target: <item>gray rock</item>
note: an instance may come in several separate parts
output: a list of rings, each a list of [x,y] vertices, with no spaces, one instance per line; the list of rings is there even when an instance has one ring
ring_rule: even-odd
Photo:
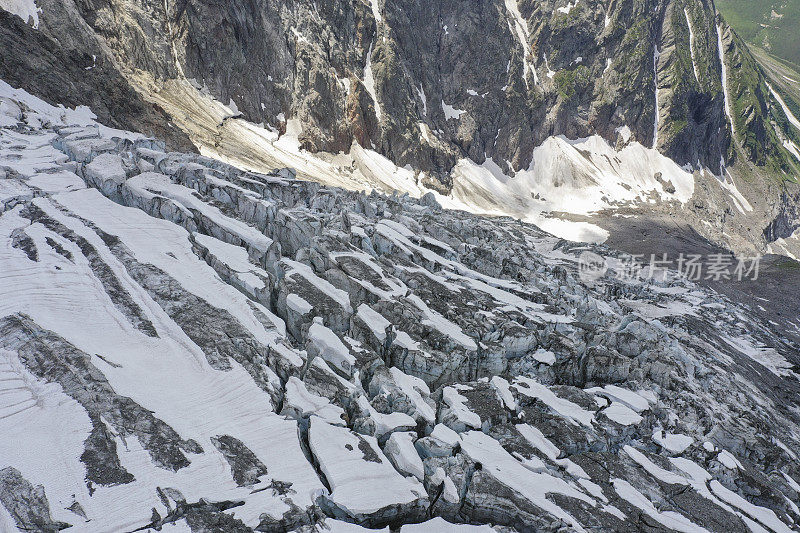
[[[20,472],[12,467],[7,467],[0,470],[0,502],[10,514],[16,525],[20,530],[31,531],[40,531],[44,533],[51,533],[72,527],[70,524],[53,520],[50,515],[50,508],[43,485],[34,486],[22,476]]]

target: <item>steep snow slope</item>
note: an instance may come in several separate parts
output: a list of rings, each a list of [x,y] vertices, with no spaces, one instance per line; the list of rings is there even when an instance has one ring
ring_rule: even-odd
[[[798,522],[798,350],[742,306],[680,278],[663,281],[619,278],[630,258],[603,247],[569,245],[533,226],[506,218],[486,218],[442,209],[431,193],[420,199],[351,192],[294,179],[289,171],[250,173],[203,156],[165,152],[159,141],[97,125],[89,110],[56,108],[0,82],[0,436],[0,527],[4,531],[313,531],[363,531],[390,527],[402,531],[573,531],[638,529],[642,520],[678,531],[790,531]],[[589,250],[603,255],[610,272],[587,285],[578,274],[579,256]]]

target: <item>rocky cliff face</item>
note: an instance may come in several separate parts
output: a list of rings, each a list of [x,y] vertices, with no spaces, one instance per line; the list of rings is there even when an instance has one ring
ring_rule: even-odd
[[[302,145],[312,151],[348,151],[353,141],[375,148],[402,167],[407,164],[435,173],[444,186],[457,158],[466,156],[481,164],[489,156],[507,171],[528,167],[534,148],[554,134],[577,138],[597,133],[615,143],[618,127],[629,126],[636,141],[659,148],[682,164],[699,162],[718,170],[720,153],[726,153],[731,140],[725,121],[713,10],[710,4],[654,1],[596,2],[468,2],[327,2],[319,6],[304,2],[131,2],[84,0],[75,2],[42,2],[41,30],[59,38],[71,26],[88,27],[125,69],[142,70],[157,79],[191,78],[208,87],[212,95],[225,104],[232,100],[246,119],[282,127],[280,116],[298,119],[303,126]],[[690,46],[685,14],[697,29],[693,54],[703,78],[695,80],[685,56]],[[420,123],[431,131],[430,143],[420,140]],[[656,85],[663,94],[656,103]]]
[[[721,58],[730,64],[731,109],[744,140],[751,132],[773,157],[781,159],[765,128],[769,95],[750,95],[760,104],[743,117],[737,104],[742,92],[764,88],[744,44],[734,39],[709,2],[646,0],[564,2],[488,1],[466,3],[454,1],[412,2],[299,2],[239,1],[230,2],[178,1],[71,0],[67,2],[42,2],[41,30],[60,39],[67,29],[91,29],[86,39],[108,49],[124,69],[141,70],[160,80],[185,76],[206,85],[220,102],[233,101],[246,119],[281,127],[279,116],[298,119],[303,125],[302,144],[312,151],[347,152],[353,140],[376,149],[401,166],[407,164],[436,173],[443,181],[458,157],[467,156],[480,164],[489,156],[507,170],[528,167],[533,149],[553,134],[576,138],[597,134],[615,143],[618,128],[628,126],[637,142],[658,148],[681,165],[699,163],[718,172],[720,154],[730,161],[731,126],[726,119]],[[419,122],[434,132],[432,143],[420,142]],[[723,55],[719,50],[718,27],[722,28]],[[765,156],[746,154],[761,165]]]
[[[598,135],[616,147],[632,142],[657,149],[681,166],[721,174],[738,160],[745,171],[750,165],[779,182],[795,171],[798,162],[785,148],[787,139],[800,145],[800,133],[775,118],[782,116],[748,50],[719,18],[711,0],[528,1],[524,0],[395,2],[391,0],[317,2],[162,0],[41,0],[39,31],[69,50],[75,50],[125,74],[147,99],[163,91],[167,80],[189,79],[223,104],[233,103],[234,115],[284,134],[288,128],[297,135],[299,146],[311,153],[350,152],[353,142],[384,155],[398,167],[412,168],[417,182],[442,193],[451,193],[457,164],[465,159],[482,166],[487,160],[509,176],[532,166],[534,150],[555,135],[575,139]],[[173,117],[200,145],[214,145],[219,140],[193,126],[183,100],[172,95]],[[772,204],[760,214],[767,218],[776,208]]]
[[[431,193],[420,198],[351,192],[296,179],[288,168],[265,174],[248,172],[200,155],[164,151],[163,142],[98,124],[88,110],[53,107],[0,81],[0,436],[0,531],[74,531],[365,532],[370,528],[467,533],[554,531],[790,532],[800,523],[798,347],[788,333],[796,322],[768,323],[753,309],[673,275],[633,275],[631,258],[602,246],[572,245],[519,221],[443,210]],[[579,269],[588,251],[610,269],[587,278]]]

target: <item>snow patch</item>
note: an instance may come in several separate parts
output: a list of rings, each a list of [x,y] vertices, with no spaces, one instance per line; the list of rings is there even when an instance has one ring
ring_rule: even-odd
[[[689,38],[690,54],[692,61],[694,74],[697,82],[700,83],[697,64],[696,60],[695,43],[695,37],[688,8],[689,7],[684,8],[684,12],[689,33]]]
[[[586,392],[601,396],[604,396],[622,403],[636,412],[639,413],[649,409],[651,402],[638,393],[613,385],[607,385],[603,387],[596,387],[585,389]]]
[[[725,112],[731,125],[733,136],[735,137],[736,132],[736,124],[733,117],[730,96],[728,86],[728,73],[725,61],[725,57],[722,33],[722,26],[718,24],[716,26],[718,41],[718,48],[719,58],[721,65],[721,82],[723,90]]]
[[[39,15],[42,11],[41,8],[38,8],[34,0],[0,0],[0,8],[20,17],[25,23],[31,25],[34,29],[38,29],[39,25]]]
[[[456,120],[460,119],[462,114],[466,113],[466,111],[458,109],[452,106],[447,104],[442,99],[441,103],[442,109],[445,116],[446,120],[456,119]]]
[[[423,105],[423,116],[427,116],[428,111],[427,110],[427,98],[424,91],[422,84],[420,83],[419,87],[417,89],[416,87],[417,93]]]
[[[374,107],[377,120],[380,122],[382,117],[382,109],[376,93],[375,79],[373,73],[371,56],[372,56],[373,45],[371,44],[367,53],[363,76],[363,83],[368,93],[371,97],[374,103]],[[373,0],[374,4],[377,0]]]
[[[777,533],[791,533],[792,529],[787,526],[772,510],[752,504],[737,494],[723,486],[718,480],[711,480],[709,486],[714,495],[724,502],[740,510],[746,515],[753,518]]]
[[[581,226],[559,219],[548,218],[547,213],[569,213],[587,215],[607,208],[657,200],[687,203],[694,193],[694,176],[663,155],[636,142],[631,142],[618,151],[599,136],[573,140],[560,136],[550,138],[534,149],[532,161],[528,168],[516,172],[513,178],[506,175],[492,162],[488,161],[481,166],[469,159],[460,159],[453,171],[453,189],[450,198],[470,211],[490,215],[509,215],[537,225],[557,235],[575,240],[574,237],[594,237],[595,242],[604,240],[604,231],[585,223]],[[670,183],[675,189],[674,193],[666,192]],[[661,181],[655,178],[661,172]]]
[[[320,357],[338,369],[348,374],[352,372],[356,362],[355,358],[344,344],[335,333],[323,325],[321,318],[316,317],[313,322],[308,331],[308,340],[317,348]]]
[[[653,503],[626,481],[618,478],[614,478],[611,483],[619,496],[667,528],[684,533],[709,533],[707,529],[703,528],[677,512],[671,511],[662,512],[657,509]]]
[[[513,27],[510,28],[522,47],[523,53],[523,78],[527,87],[529,87],[528,80],[529,73],[533,72],[534,82],[537,86],[539,82],[537,73],[534,66],[529,62],[533,54],[529,43],[530,39],[530,35],[527,22],[521,14],[518,5],[518,0],[505,0],[505,6],[513,21]]]
[[[495,529],[488,525],[453,524],[440,517],[436,517],[426,522],[415,524],[410,524],[402,526],[401,533],[494,533]]]
[[[753,211],[753,207],[745,197],[741,193],[738,189],[730,173],[726,169],[724,175],[717,180],[720,187],[727,191],[734,205],[740,213],[745,214]]]
[[[299,418],[310,416],[315,416],[332,425],[345,426],[343,409],[331,403],[328,399],[312,393],[306,388],[305,384],[296,377],[292,376],[288,380],[286,384],[284,400],[284,409],[287,409]]]
[[[669,433],[659,427],[652,434],[653,441],[671,453],[679,454],[683,452],[695,442],[693,437],[686,435]]]
[[[519,393],[531,398],[535,398],[541,401],[556,413],[576,425],[583,425],[591,428],[594,420],[594,414],[586,410],[574,403],[556,396],[550,389],[531,378],[520,376],[514,382],[515,388]]]
[[[330,497],[335,503],[356,514],[372,514],[385,507],[410,503],[427,495],[421,484],[413,478],[405,478],[397,472],[383,453],[374,437],[358,435],[345,428],[330,425],[320,421],[312,420],[309,431],[309,446],[332,489]],[[368,453],[369,460],[364,459]]]
[[[573,517],[547,497],[548,494],[558,494],[581,500],[595,507],[596,502],[589,496],[573,487],[563,480],[545,473],[531,471],[507,452],[497,441],[479,431],[470,431],[463,435],[461,443],[462,451],[472,460],[481,463],[484,471],[543,510],[565,521],[579,532],[586,532]]]
[[[642,422],[643,418],[628,406],[614,400],[609,407],[605,408],[602,412],[606,417],[615,422],[624,426],[637,425]]]
[[[575,2],[571,2],[567,4],[567,6],[557,8],[557,11],[564,14],[569,14],[578,4],[578,0],[575,0]]]
[[[660,52],[656,45],[654,48],[654,79],[655,89],[654,93],[655,109],[654,126],[653,145],[653,149],[656,149],[658,145],[660,116],[659,97],[659,93],[658,64],[660,56]]]
[[[792,126],[793,126],[800,131],[800,120],[794,115],[785,102],[779,93],[774,89],[772,85],[767,82],[767,86],[775,99],[777,100],[782,109]]]
[[[482,425],[480,417],[466,406],[467,398],[460,394],[455,387],[445,387],[442,394],[442,400],[449,408],[458,421],[466,427],[470,427],[476,429],[480,429]]]
[[[379,25],[383,20],[379,4],[379,0],[370,0],[372,12],[375,19]]]

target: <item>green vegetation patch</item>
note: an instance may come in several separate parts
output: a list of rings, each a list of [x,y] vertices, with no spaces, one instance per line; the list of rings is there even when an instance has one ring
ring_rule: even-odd
[[[576,95],[588,88],[591,84],[591,74],[589,69],[585,65],[580,65],[576,68],[571,70],[561,70],[556,73],[553,79],[559,94],[565,101],[569,101]]]

